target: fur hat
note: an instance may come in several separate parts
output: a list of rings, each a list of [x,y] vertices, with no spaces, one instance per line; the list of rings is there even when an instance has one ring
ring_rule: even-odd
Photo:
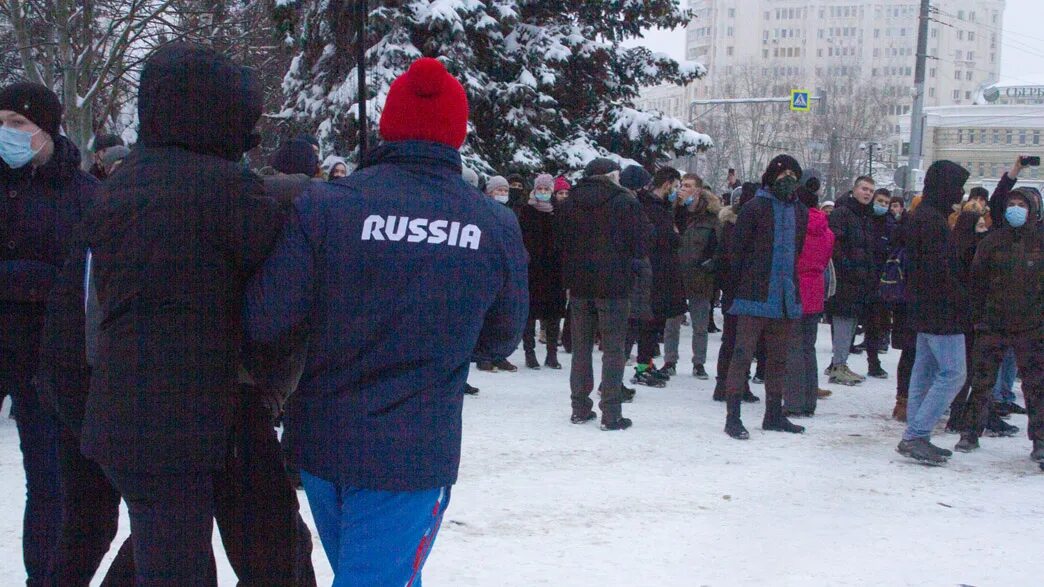
[[[414,62],[406,73],[398,77],[391,85],[380,120],[380,132],[385,141],[399,141],[414,140],[441,143],[458,150],[466,139],[469,110],[468,100],[464,89],[439,60],[431,58],[421,58]]]

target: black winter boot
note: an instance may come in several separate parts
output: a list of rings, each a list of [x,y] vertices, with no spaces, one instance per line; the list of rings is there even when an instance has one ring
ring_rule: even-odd
[[[721,377],[716,378],[716,383],[713,394],[713,400],[719,402],[726,402],[725,385],[725,380]]]
[[[762,428],[767,431],[778,431],[799,434],[805,431],[804,427],[791,423],[783,413],[782,402],[782,397],[769,395],[767,399],[766,411],[764,416]]]
[[[540,364],[536,356],[535,351],[525,351],[525,363],[527,368],[538,370],[540,369]]]
[[[987,436],[994,437],[1011,437],[1016,435],[1020,431],[1019,427],[1007,423],[995,412],[991,411],[985,428]]]
[[[960,439],[955,445],[954,450],[964,453],[969,453],[979,448],[978,436],[975,433],[963,432]]]
[[[728,397],[727,404],[727,416],[724,430],[726,434],[735,439],[742,440],[749,439],[749,433],[743,424],[740,417],[742,400],[741,396],[733,394]]]

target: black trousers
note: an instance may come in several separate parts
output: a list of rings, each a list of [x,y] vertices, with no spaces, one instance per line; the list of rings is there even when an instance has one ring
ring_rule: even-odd
[[[210,539],[216,518],[225,552],[242,586],[315,586],[316,582],[311,562],[311,533],[301,517],[296,492],[287,476],[277,436],[271,424],[272,415],[268,407],[248,391],[243,397],[230,444],[226,470],[217,472],[193,471],[164,475],[147,474],[134,471],[106,469],[105,473],[127,502],[131,519],[133,548],[124,545],[109,571],[109,577],[116,578],[137,575],[140,585],[216,585],[216,575]]]
[[[545,328],[547,354],[548,358],[557,356],[557,345],[559,334],[559,325],[560,319],[557,318],[553,319],[540,319]],[[535,352],[536,346],[536,339],[535,334],[537,318],[531,317],[527,322],[526,328],[523,334],[523,348],[526,353]]]
[[[666,320],[662,319],[652,319],[639,321],[637,364],[644,365],[650,364],[657,353],[660,339],[666,325]]]
[[[1022,386],[1028,417],[1028,436],[1030,440],[1044,440],[1044,353],[1044,337],[1032,334],[1009,336],[993,332],[978,332],[973,353],[974,358],[969,376],[971,380],[971,395],[966,405],[962,430],[981,437],[992,402],[992,392],[1000,365],[1009,346],[1014,350],[1017,366],[1022,379]]]

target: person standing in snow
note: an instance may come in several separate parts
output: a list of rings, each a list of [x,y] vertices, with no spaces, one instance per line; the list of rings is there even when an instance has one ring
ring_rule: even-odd
[[[530,313],[523,339],[527,368],[540,369],[540,364],[536,355],[536,339],[534,333],[537,319],[545,326],[547,354],[543,365],[553,369],[562,369],[557,357],[559,324],[564,312],[566,299],[561,276],[561,256],[554,238],[554,225],[555,205],[552,199],[554,180],[551,175],[541,174],[536,177],[532,194],[526,206],[520,212],[519,220],[525,246],[529,256],[529,279]]]
[[[653,363],[653,358],[658,349],[658,339],[663,334],[667,321],[685,313],[685,300],[678,268],[677,253],[681,240],[674,223],[674,217],[671,201],[676,198],[681,176],[677,170],[669,167],[660,168],[648,181],[648,173],[639,166],[630,166],[622,172],[629,177],[620,181],[626,188],[644,179],[644,185],[637,192],[638,199],[652,227],[652,231],[647,241],[647,250],[652,269],[652,289],[650,301],[653,318],[639,323],[638,352],[635,372],[632,383],[655,387],[663,387],[670,378],[670,371],[676,366],[666,363],[663,369],[657,369]],[[632,182],[629,175],[639,173],[641,180]]]
[[[486,185],[486,194],[497,202],[510,210],[514,211],[511,205],[510,187],[507,179],[500,175],[489,178]],[[507,359],[513,350],[501,356],[489,356],[476,358],[476,366],[479,371],[495,373],[500,371],[509,372],[515,372],[519,369]]]
[[[834,236],[829,228],[827,216],[817,208],[819,183],[818,178],[810,177],[798,189],[798,200],[808,208],[808,221],[805,240],[798,259],[798,274],[802,313],[800,325],[790,352],[791,372],[796,382],[787,386],[784,395],[785,415],[795,417],[809,417],[814,415],[820,395],[818,381],[819,374],[815,347],[826,295],[824,275],[833,253]]]
[[[787,374],[787,354],[802,314],[797,266],[799,255],[803,248],[808,219],[807,208],[795,198],[802,170],[796,159],[788,155],[779,155],[771,161],[762,177],[762,184],[755,197],[744,206],[737,221],[733,243],[731,272],[736,278],[734,297],[727,313],[737,316],[735,349],[729,366],[726,386],[727,404],[726,433],[734,439],[746,439],[750,437],[739,416],[748,372],[760,337],[764,334],[767,358],[766,377],[766,408],[762,426],[764,430],[798,433],[804,432],[804,428],[791,423],[783,413],[783,392],[791,374]]]
[[[947,219],[954,206],[961,201],[969,172],[958,164],[944,159],[933,163],[926,172],[923,199],[911,216],[909,230],[906,236],[906,251],[909,268],[907,287],[909,325],[916,333],[916,352],[909,385],[907,408],[907,427],[896,450],[904,456],[929,464],[943,464],[952,455],[951,451],[933,445],[930,441],[933,429],[964,383],[966,376],[965,337],[968,301],[966,288],[959,278],[959,263],[955,243],[949,230]]]
[[[347,162],[343,158],[337,157],[333,157],[327,162],[326,177],[327,181],[333,181],[345,177],[349,174]]]
[[[643,229],[640,204],[627,189],[619,185],[620,166],[610,159],[597,157],[585,167],[584,175],[558,210],[556,236],[563,254],[563,281],[570,294],[573,357],[570,378],[572,412],[571,422],[581,424],[597,418],[590,395],[594,389],[592,357],[595,329],[600,330],[603,347],[600,410],[602,430],[621,430],[631,427],[632,421],[622,416],[622,381],[625,364],[624,343],[630,307],[630,296],[635,277],[635,261],[646,256],[642,246]]]
[[[64,109],[54,92],[40,84],[18,83],[0,89],[0,213],[0,324],[0,390],[11,395],[26,481],[26,494],[22,546],[28,585],[50,585],[54,553],[59,541],[63,512],[59,465],[60,423],[33,380],[39,363],[38,353],[49,291],[67,255],[73,231],[96,189],[96,180],[80,170],[80,153],[74,144],[59,133]],[[76,382],[82,373],[68,370],[60,375]]]
[[[391,84],[379,129],[385,143],[373,150],[357,171],[342,181],[314,185],[298,199],[280,242],[250,287],[246,315],[249,348],[266,348],[299,337],[308,340],[308,354],[295,398],[295,416],[286,433],[294,436],[294,455],[337,585],[419,585],[423,566],[435,540],[457,476],[460,458],[462,394],[472,356],[504,356],[518,345],[528,313],[527,260],[517,220],[509,210],[478,193],[463,180],[459,150],[467,134],[468,103],[464,89],[437,59],[421,58]]]
[[[712,308],[712,297],[715,292],[716,269],[713,260],[717,255],[718,241],[717,237],[720,227],[719,214],[722,209],[720,197],[705,188],[699,195],[699,199],[689,205],[688,224],[682,233],[679,261],[685,286],[693,332],[692,347],[692,375],[701,380],[710,379],[705,369],[708,339],[707,330]],[[685,175],[683,179],[683,188],[687,180]]]
[[[280,531],[281,556],[269,556],[259,564],[292,564],[297,497],[283,474],[268,409],[255,393],[245,393],[239,382],[244,288],[273,246],[283,222],[275,200],[265,197],[261,180],[240,165],[242,155],[260,142],[253,129],[262,111],[261,86],[252,70],[238,66],[212,49],[178,43],[157,50],[144,65],[138,97],[140,141],[118,172],[109,180],[91,215],[86,245],[92,251],[91,280],[101,310],[96,357],[83,416],[81,448],[84,456],[98,463],[128,505],[138,585],[215,585],[217,578],[211,543],[214,518],[223,511],[219,504],[244,485],[228,483],[225,476],[238,455],[230,439],[242,434],[248,418],[269,441],[271,459],[264,475],[280,483],[287,508],[229,512],[264,526],[257,531],[245,531],[244,541],[264,541],[258,532]],[[268,550],[254,545],[244,550],[245,557],[259,557]]]
[[[971,379],[971,396],[965,406],[961,438],[954,449],[963,452],[971,452],[979,447],[979,440],[990,419],[997,418],[991,408],[992,392],[1002,360],[1008,348],[1013,349],[1022,381],[1029,421],[1028,432],[1032,445],[1031,459],[1044,464],[1044,362],[1044,229],[1041,225],[1042,205],[1038,195],[1020,187],[1010,192],[1001,203],[1005,208],[1004,223],[990,232],[979,245],[970,269],[971,298],[982,301],[974,306],[975,338]]]

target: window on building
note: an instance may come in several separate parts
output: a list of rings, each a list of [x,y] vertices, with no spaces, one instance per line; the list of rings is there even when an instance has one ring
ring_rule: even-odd
[[[1000,142],[1000,133],[998,129],[993,129],[992,134],[992,143],[995,144],[999,144]]]
[[[995,64],[996,60],[996,55],[995,53],[991,53],[990,56],[990,62],[991,64]]]
[[[936,76],[936,69],[934,68],[930,68],[929,71],[929,77],[931,78],[935,78]]]
[[[961,71],[959,70],[955,70],[955,78],[956,80],[960,80],[961,78]]]
[[[880,29],[874,29],[874,38],[879,38],[880,36]]]
[[[955,53],[955,59],[959,61],[963,59],[963,51],[961,50],[956,50]]]
[[[928,93],[929,97],[935,97],[935,89],[934,87],[930,87]]]
[[[801,50],[799,47],[794,49],[794,57],[800,57],[800,54]]]
[[[764,14],[764,20],[770,20],[770,13],[769,11],[765,11]]]
[[[973,78],[973,73],[970,69],[969,71],[966,71],[966,81],[971,81]]]
[[[767,49],[763,49],[763,58],[766,59],[768,58],[768,51]]]
[[[963,130],[959,129],[957,131],[957,143],[963,143]]]
[[[975,32],[973,31],[968,31],[968,41],[975,41]]]
[[[965,94],[965,98],[966,100],[970,100],[971,98],[971,91],[966,91]]]
[[[727,37],[733,37],[734,35],[734,27],[731,27],[731,26],[727,28]]]
[[[956,101],[960,99],[960,91],[958,90],[953,90],[952,98]]]
[[[959,10],[958,13],[958,19],[963,21],[964,19],[965,21],[965,13],[963,10]]]
[[[975,17],[975,11],[970,11],[969,14],[969,19],[971,22],[975,22],[976,18]]]
[[[1009,130],[1005,130],[1005,143],[1008,144],[1012,144],[1013,138],[1013,131]]]
[[[974,61],[974,51],[969,51],[967,54],[967,61]]]
[[[726,53],[728,56],[733,56],[734,52],[734,47],[731,46],[726,48]]]
[[[935,40],[938,36],[938,29],[932,28],[930,32],[930,37]]]
[[[729,8],[728,11],[728,17],[731,18],[735,18],[736,12],[735,8]]]
[[[1040,141],[1041,135],[1040,131],[1034,131],[1032,137],[1032,144],[1036,146],[1036,145],[1040,145]]]
[[[821,58],[823,55],[823,51],[820,47],[820,49],[817,49],[817,57]]]
[[[1026,143],[1027,135],[1026,131],[1020,131],[1019,134],[1019,144],[1021,145],[1025,145]]]
[[[974,130],[972,130],[968,132],[968,143],[973,145],[976,141],[975,140],[975,134]]]

